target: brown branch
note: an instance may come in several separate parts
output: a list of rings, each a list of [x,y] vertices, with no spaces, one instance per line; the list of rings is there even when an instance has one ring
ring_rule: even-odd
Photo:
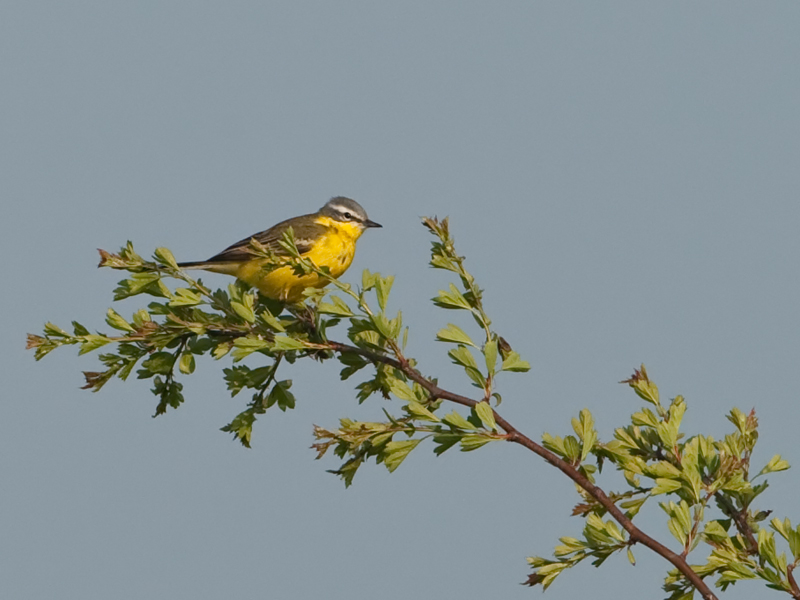
[[[733,505],[730,500],[721,494],[717,494],[716,497],[718,503],[723,512],[732,519],[736,528],[744,538],[747,546],[746,550],[749,555],[754,555],[758,554],[758,543],[748,522],[746,517],[747,511],[746,507],[741,510],[737,510]]]
[[[632,543],[639,543],[649,548],[674,565],[695,588],[705,600],[718,600],[713,592],[692,569],[685,559],[639,529],[598,486],[594,484],[575,467],[519,431],[493,410],[496,423],[506,432],[506,439],[521,445],[539,456],[566,475],[594,498],[628,533]],[[403,372],[408,378],[417,383],[433,397],[447,400],[471,408],[478,404],[478,401],[440,388],[414,368],[409,363],[402,355],[398,355],[398,359],[376,352],[350,345],[329,341],[324,345],[333,351],[360,355],[372,361],[389,365]]]
[[[790,585],[792,591],[791,596],[797,600],[800,600],[800,588],[793,574],[796,564],[792,564],[787,566],[787,578]]]

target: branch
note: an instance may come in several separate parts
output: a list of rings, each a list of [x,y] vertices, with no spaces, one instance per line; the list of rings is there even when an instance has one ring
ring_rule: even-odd
[[[800,600],[800,588],[793,574],[793,571],[796,565],[792,564],[787,567],[787,578],[792,590],[791,594],[796,600]]]
[[[685,559],[639,529],[608,497],[603,490],[594,484],[576,468],[519,431],[495,411],[493,411],[496,423],[506,432],[506,439],[521,445],[533,452],[561,471],[594,498],[628,533],[633,543],[640,543],[663,557],[675,566],[698,591],[705,600],[718,600],[713,592],[690,566]],[[333,341],[329,341],[323,346],[342,354],[357,354],[375,363],[382,363],[398,369],[428,392],[434,398],[441,398],[471,408],[480,403],[475,400],[443,389],[424,376],[401,355],[396,359],[386,355],[354,346]]]

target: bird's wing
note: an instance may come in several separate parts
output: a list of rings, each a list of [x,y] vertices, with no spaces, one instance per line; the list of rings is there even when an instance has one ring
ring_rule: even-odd
[[[283,233],[291,226],[293,230],[296,246],[301,255],[307,253],[312,247],[315,241],[325,234],[328,230],[328,226],[311,221],[311,215],[296,217],[280,223],[267,230],[252,235],[232,245],[205,262],[239,262],[252,259],[253,255],[249,249],[250,241],[254,239],[278,255],[284,257],[287,253],[278,242],[283,239]]]

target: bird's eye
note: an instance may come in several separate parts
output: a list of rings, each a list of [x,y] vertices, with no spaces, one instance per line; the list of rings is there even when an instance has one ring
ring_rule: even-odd
[[[352,218],[352,216],[350,212],[345,212],[344,215],[345,218],[350,219]]]

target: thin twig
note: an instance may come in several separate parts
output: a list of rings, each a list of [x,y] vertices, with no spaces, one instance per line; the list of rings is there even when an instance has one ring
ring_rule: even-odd
[[[800,600],[800,588],[793,574],[793,571],[797,564],[792,564],[787,566],[787,578],[792,590],[791,596],[797,600]]]
[[[493,410],[496,423],[506,432],[506,439],[530,450],[561,471],[599,502],[615,520],[628,532],[631,542],[642,544],[660,555],[675,566],[697,590],[705,600],[718,600],[713,592],[692,569],[685,559],[639,529],[598,486],[594,484],[576,468],[519,431]],[[442,389],[425,377],[400,355],[395,359],[380,353],[330,340],[326,345],[330,349],[340,353],[361,355],[371,361],[386,364],[403,372],[408,378],[417,383],[433,397],[447,400],[471,408],[477,405],[479,401]]]

